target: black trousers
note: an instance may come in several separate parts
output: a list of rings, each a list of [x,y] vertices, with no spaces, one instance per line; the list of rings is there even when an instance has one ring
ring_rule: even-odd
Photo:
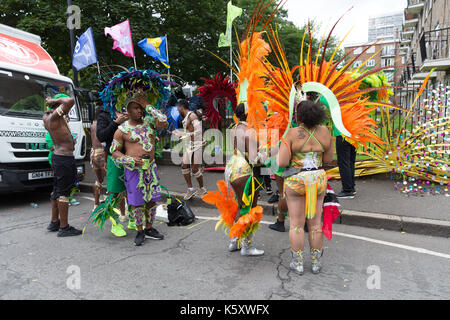
[[[355,171],[356,149],[351,144],[344,140],[341,136],[336,136],[336,147],[337,159],[342,185],[342,191],[347,192],[351,192],[355,190]]]

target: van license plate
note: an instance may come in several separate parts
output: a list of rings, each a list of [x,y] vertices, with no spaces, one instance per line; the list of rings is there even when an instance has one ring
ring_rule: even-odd
[[[32,172],[28,174],[28,179],[31,180],[39,179],[52,178],[53,176],[53,172],[51,171],[43,171],[39,172]]]

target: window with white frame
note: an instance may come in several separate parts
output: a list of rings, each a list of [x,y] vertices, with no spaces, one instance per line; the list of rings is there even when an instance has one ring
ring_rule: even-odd
[[[355,49],[354,50],[353,52],[355,55],[360,54],[361,54],[362,50],[362,49],[363,48],[359,47]]]
[[[353,67],[354,68],[358,68],[360,65],[361,67],[362,61],[358,60],[354,62]]]
[[[376,60],[372,59],[368,61],[367,60],[366,65],[367,67],[371,67],[375,66],[375,61]]]

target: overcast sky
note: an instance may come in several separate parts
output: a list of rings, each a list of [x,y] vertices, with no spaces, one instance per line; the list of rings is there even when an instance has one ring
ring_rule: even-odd
[[[353,29],[344,42],[346,44],[361,42],[366,42],[368,38],[368,21],[369,17],[387,14],[402,11],[407,6],[407,0],[288,0],[283,9],[288,9],[289,20],[293,21],[297,26],[301,26],[311,18],[322,24],[322,34],[326,29],[327,35],[332,26],[343,13],[353,6],[353,9],[349,11],[339,23],[332,34],[342,39],[345,35],[353,27]]]

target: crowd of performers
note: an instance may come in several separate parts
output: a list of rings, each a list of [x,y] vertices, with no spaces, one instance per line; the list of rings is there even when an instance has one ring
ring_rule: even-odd
[[[311,32],[307,54],[303,51],[306,33],[302,40],[300,65],[291,68],[277,33],[270,26],[270,20],[261,20],[263,9],[257,7],[238,47],[239,56],[236,85],[226,79],[227,85],[216,76],[214,81],[221,84],[220,95],[233,102],[234,122],[232,133],[233,153],[226,165],[223,180],[217,182],[219,190],[206,192],[201,166],[204,143],[202,135],[201,115],[189,109],[189,104],[185,99],[177,102],[178,113],[183,117],[183,129],[171,132],[185,142],[181,172],[187,183],[186,201],[198,194],[206,202],[215,205],[221,214],[215,229],[224,229],[230,239],[228,251],[239,251],[244,256],[263,256],[264,251],[255,247],[254,236],[263,214],[263,208],[257,205],[259,192],[263,187],[262,168],[267,167],[273,172],[281,197],[277,207],[279,215],[275,226],[284,226],[284,217],[290,216],[289,236],[292,260],[289,268],[301,275],[304,271],[305,235],[304,229],[307,224],[312,273],[320,273],[323,250],[323,237],[331,238],[331,225],[339,214],[334,193],[327,183],[328,178],[323,166],[332,163],[334,144],[330,128],[323,125],[326,118],[331,118],[337,142],[351,145],[382,142],[375,133],[376,123],[369,115],[375,108],[366,97],[369,89],[361,89],[362,81],[377,71],[366,70],[364,76],[359,76],[359,69],[353,70],[350,62],[338,70],[339,61],[333,60],[338,49],[327,59],[327,45],[330,34],[322,47],[322,41],[313,60]],[[162,111],[169,98],[168,83],[152,70],[131,70],[113,76],[99,94],[101,102],[92,130],[92,143],[91,162],[97,177],[95,185],[95,207],[89,219],[101,229],[109,219],[112,224],[111,232],[117,236],[127,235],[120,222],[129,219],[128,228],[137,231],[134,244],[140,247],[146,238],[161,240],[165,237],[153,227],[156,211],[156,203],[162,199],[155,155],[157,132],[168,127],[167,117]],[[78,235],[82,232],[68,225],[68,198],[74,182],[76,170],[73,158],[73,140],[64,117],[73,105],[73,100],[65,96],[47,100],[48,110],[44,116],[44,123],[56,147],[52,159],[55,176],[55,185],[52,195],[55,207],[48,230],[58,231],[58,236]],[[354,196],[354,180],[347,179],[342,191],[349,197]],[[106,168],[108,198],[100,202],[100,193]],[[211,123],[219,122],[212,105],[204,113],[212,117]],[[265,21],[261,31],[256,33],[255,28],[259,21]],[[199,188],[193,188],[192,177],[196,178]],[[387,88],[374,89],[379,93]],[[277,131],[274,137],[268,130]],[[223,88],[232,89],[232,95]],[[275,59],[267,59],[271,53]],[[389,104],[378,102],[380,106]],[[214,100],[210,94],[208,100]]]

